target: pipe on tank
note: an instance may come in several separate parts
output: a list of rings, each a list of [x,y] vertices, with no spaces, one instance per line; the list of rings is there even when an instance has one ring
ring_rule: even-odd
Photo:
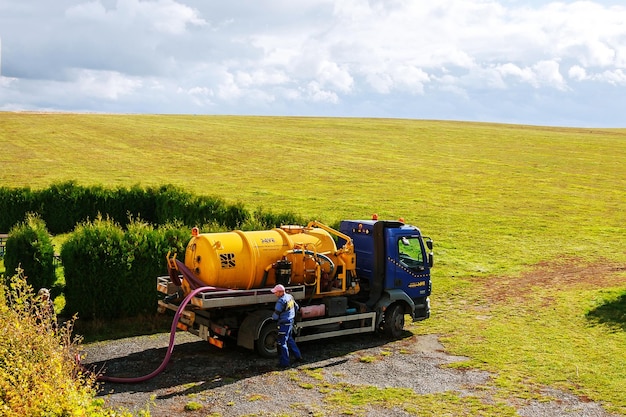
[[[329,273],[331,274],[334,272],[335,266],[334,262],[327,256],[323,254],[314,252],[315,251],[298,249],[294,249],[289,251],[286,253],[291,253],[296,254],[303,253],[310,256],[323,258],[325,261],[329,263],[330,267],[330,269]]]

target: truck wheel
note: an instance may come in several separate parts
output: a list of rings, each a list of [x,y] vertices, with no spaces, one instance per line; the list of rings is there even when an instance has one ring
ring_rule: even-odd
[[[255,349],[259,355],[265,358],[272,358],[277,356],[277,351],[276,342],[278,333],[277,326],[275,322],[270,321],[263,326],[259,335],[259,337],[255,342]]]
[[[390,337],[395,339],[400,338],[403,332],[404,324],[404,311],[401,305],[397,304],[393,304],[390,308],[386,310],[384,318],[384,326],[383,326],[385,334]]]

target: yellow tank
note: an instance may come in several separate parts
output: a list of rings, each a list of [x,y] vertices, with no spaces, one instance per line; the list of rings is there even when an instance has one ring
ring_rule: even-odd
[[[220,233],[195,234],[187,245],[185,256],[185,265],[203,285],[233,289],[249,289],[275,286],[276,282],[288,285],[306,285],[314,288],[316,294],[340,291],[345,293],[355,291],[354,285],[345,282],[348,271],[354,271],[355,261],[351,244],[338,250],[334,240],[330,233],[333,229],[317,224],[322,227],[285,226],[266,231],[236,231]],[[190,291],[190,283],[182,282],[186,293]]]

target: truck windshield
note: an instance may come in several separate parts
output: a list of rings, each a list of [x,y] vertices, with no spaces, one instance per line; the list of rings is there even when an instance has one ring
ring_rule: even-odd
[[[408,268],[416,270],[424,268],[424,261],[421,242],[420,238],[407,236],[408,237],[403,237],[398,240],[398,250],[400,262]]]

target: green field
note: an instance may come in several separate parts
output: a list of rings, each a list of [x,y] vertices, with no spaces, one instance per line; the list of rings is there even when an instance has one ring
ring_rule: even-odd
[[[626,256],[626,129],[580,129],[415,120],[260,117],[36,114],[0,113],[0,182],[1,186],[43,188],[55,182],[73,180],[82,185],[124,186],[173,184],[195,193],[220,196],[230,202],[243,202],[250,210],[259,207],[274,211],[287,211],[329,223],[345,218],[366,218],[377,212],[380,218],[403,218],[435,241],[435,268],[433,272],[432,319],[409,327],[415,333],[439,333],[448,352],[472,358],[463,364],[495,372],[491,388],[504,398],[546,398],[542,387],[557,387],[602,403],[610,411],[626,414]]]

